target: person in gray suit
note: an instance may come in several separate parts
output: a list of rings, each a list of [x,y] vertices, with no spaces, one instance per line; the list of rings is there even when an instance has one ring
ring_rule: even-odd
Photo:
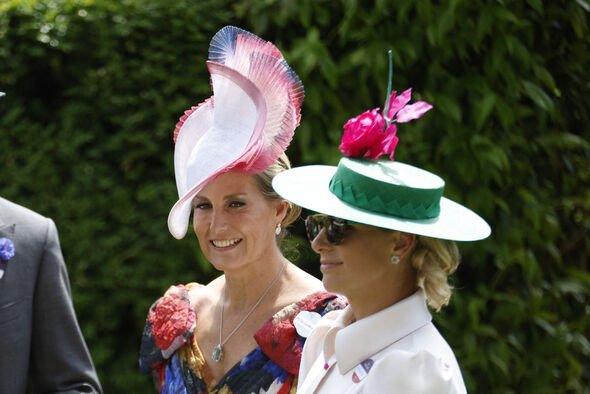
[[[76,318],[71,296],[70,285],[55,224],[52,220],[21,206],[0,197],[0,394],[45,393],[65,394],[84,393],[102,393],[102,389]],[[0,91],[0,98],[5,94]]]
[[[38,393],[103,393],[94,366],[77,321],[72,301],[69,279],[62,254],[56,227],[52,220],[21,206],[0,197],[0,394]]]

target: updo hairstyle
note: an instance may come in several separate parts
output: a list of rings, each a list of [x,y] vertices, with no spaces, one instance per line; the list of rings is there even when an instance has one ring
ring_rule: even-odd
[[[452,287],[448,282],[448,276],[455,272],[460,262],[460,254],[456,243],[453,241],[437,239],[424,236],[416,236],[416,245],[411,257],[411,262],[417,273],[417,285],[424,291],[429,305],[438,312],[441,308],[449,303],[452,291]]]

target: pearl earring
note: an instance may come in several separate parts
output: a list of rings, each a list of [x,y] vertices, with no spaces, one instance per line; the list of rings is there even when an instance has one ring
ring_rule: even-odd
[[[281,233],[281,225],[280,223],[278,224],[277,225],[275,229],[275,234],[278,235]]]
[[[393,265],[397,265],[400,261],[400,257],[399,256],[394,254],[395,255],[392,255],[390,260]]]

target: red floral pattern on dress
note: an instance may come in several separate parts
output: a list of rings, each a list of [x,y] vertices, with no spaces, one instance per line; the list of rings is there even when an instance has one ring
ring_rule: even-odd
[[[335,309],[343,309],[347,303],[344,299],[334,294],[326,292],[316,292],[296,303],[290,305],[277,313],[257,331],[254,337],[260,348],[272,361],[291,374],[298,376],[303,346],[305,338],[299,336],[294,325],[294,319],[300,311],[314,311],[323,314]]]
[[[184,285],[171,287],[149,312],[148,319],[152,326],[152,331],[156,345],[162,350],[166,350],[176,341],[180,344],[184,344],[186,334],[192,332],[195,326],[196,320],[196,315],[191,306],[188,296],[188,291]]]
[[[293,393],[296,389],[301,353],[306,338],[298,334],[293,321],[300,311],[316,312],[321,316],[330,311],[344,308],[347,303],[344,298],[325,292],[317,292],[296,303],[288,305],[268,320],[257,332],[255,336],[258,346],[230,369],[214,386],[207,386],[212,380],[205,377],[209,372],[205,358],[194,362],[194,357],[202,358],[196,339],[193,337],[198,321],[198,310],[184,316],[189,305],[188,292],[196,286],[203,286],[196,283],[191,283],[184,286],[173,286],[151,307],[142,338],[139,363],[142,373],[151,373],[159,392],[178,392],[183,391],[196,394],[223,393],[249,394],[253,392],[284,394]],[[175,320],[174,314],[179,313],[177,321],[179,325],[167,324],[166,315]],[[191,314],[195,315],[195,324],[186,331],[192,319]],[[160,348],[170,344],[168,349]],[[156,334],[154,325],[159,330]]]

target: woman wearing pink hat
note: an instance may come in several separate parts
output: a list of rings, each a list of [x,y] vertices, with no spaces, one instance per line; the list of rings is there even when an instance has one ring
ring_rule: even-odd
[[[181,238],[186,234],[190,216],[201,250],[214,267],[225,273],[207,285],[193,283],[171,287],[149,310],[140,352],[140,368],[146,373],[151,373],[160,393],[289,393],[295,390],[303,344],[315,317],[344,306],[342,299],[324,291],[321,282],[290,263],[281,253],[279,245],[287,226],[297,218],[301,209],[276,195],[271,185],[273,177],[291,166],[284,153],[300,120],[300,110],[304,94],[302,83],[273,44],[243,30],[229,26],[220,30],[211,40],[208,64],[214,96],[185,113],[175,129],[175,174],[179,197],[168,217],[169,230],[174,237]]]
[[[459,366],[452,350],[433,324],[428,306],[437,311],[449,302],[452,290],[446,279],[459,265],[459,253],[455,241],[472,241],[485,238],[491,233],[488,224],[472,211],[442,196],[445,182],[433,173],[399,162],[378,159],[383,155],[389,155],[391,160],[398,141],[397,125],[420,117],[432,107],[423,101],[410,104],[411,88],[397,96],[394,92],[388,96],[384,115],[376,108],[346,122],[340,150],[347,156],[336,166],[305,166],[285,171],[273,179],[273,187],[283,197],[305,208],[320,213],[306,218],[307,231],[313,250],[319,254],[325,289],[347,296],[350,305],[345,309],[329,313],[314,327],[305,344],[297,393],[434,393],[466,393]]]

